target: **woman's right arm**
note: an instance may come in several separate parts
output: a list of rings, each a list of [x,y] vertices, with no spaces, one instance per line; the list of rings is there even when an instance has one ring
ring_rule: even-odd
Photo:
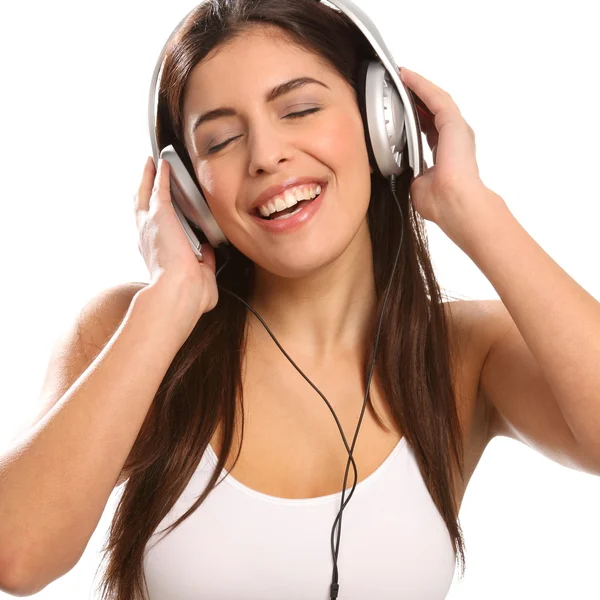
[[[175,355],[196,325],[189,308],[189,285],[183,277],[164,275],[143,288],[135,284],[116,286],[92,299],[53,352],[44,384],[43,396],[48,407],[45,415],[0,455],[0,590],[19,595],[32,595],[76,566],[99,521],[162,380]]]

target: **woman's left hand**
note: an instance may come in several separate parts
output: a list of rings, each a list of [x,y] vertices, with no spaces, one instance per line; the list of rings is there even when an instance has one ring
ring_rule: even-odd
[[[458,107],[448,93],[417,73],[401,67],[400,74],[402,82],[415,93],[430,111],[430,116],[419,106],[419,115],[422,130],[433,153],[434,165],[425,170],[424,174],[413,181],[410,188],[412,202],[415,208],[422,217],[437,224],[446,233],[454,239],[453,229],[464,217],[465,213],[477,212],[477,203],[485,202],[487,196],[490,192],[480,179],[476,156],[475,133],[462,116]]]

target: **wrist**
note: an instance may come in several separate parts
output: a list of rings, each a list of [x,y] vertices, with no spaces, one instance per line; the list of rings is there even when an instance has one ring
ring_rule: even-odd
[[[165,324],[170,337],[183,338],[182,343],[190,334],[202,314],[206,311],[204,306],[199,303],[194,288],[186,277],[179,275],[165,275],[158,277],[135,295],[134,301],[138,306],[138,311],[150,315],[155,319]]]
[[[454,243],[470,256],[481,243],[485,243],[486,237],[490,234],[495,222],[510,212],[502,197],[486,187],[482,186],[471,190],[468,194],[453,203],[453,209],[440,226],[442,230]]]

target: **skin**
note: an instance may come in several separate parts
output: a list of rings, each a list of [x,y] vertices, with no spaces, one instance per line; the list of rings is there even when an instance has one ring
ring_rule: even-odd
[[[360,111],[353,88],[319,56],[291,43],[277,27],[258,25],[213,53],[193,69],[187,82],[184,99],[184,139],[197,176],[212,213],[229,241],[256,264],[257,280],[252,305],[271,328],[285,349],[309,364],[330,365],[343,355],[360,355],[364,348],[366,328],[375,304],[372,246],[366,218],[370,197],[370,168]],[[248,211],[260,192],[291,177],[321,177],[329,182],[326,198],[318,213],[297,231],[278,236],[265,231]],[[329,90],[314,83],[294,90],[267,104],[265,97],[267,91],[286,80],[307,75],[327,84]],[[202,125],[192,134],[192,127],[197,115],[222,106],[233,106],[239,115],[223,117]],[[319,106],[322,111],[294,119],[285,119],[285,115]],[[251,335],[271,340],[255,318]],[[226,147],[211,155],[206,150],[234,138]]]

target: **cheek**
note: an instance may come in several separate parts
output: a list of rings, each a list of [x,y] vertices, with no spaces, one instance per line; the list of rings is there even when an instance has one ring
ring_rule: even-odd
[[[233,189],[235,185],[231,177],[224,177],[220,171],[205,164],[201,165],[196,168],[196,175],[198,180],[201,184],[201,190],[206,201],[211,211],[217,218],[227,213],[228,208],[223,201],[216,200],[232,197]]]
[[[204,195],[214,196],[218,189],[218,180],[213,171],[207,164],[200,164],[196,169],[196,175],[198,182],[201,182],[201,185]]]
[[[364,135],[364,130],[360,115],[357,117],[346,113],[335,118],[324,120],[323,126],[319,128],[318,136],[314,138],[315,143],[322,156],[327,156],[332,167],[338,166],[347,172],[351,169],[356,175],[361,176],[363,168],[369,176],[368,155]]]

